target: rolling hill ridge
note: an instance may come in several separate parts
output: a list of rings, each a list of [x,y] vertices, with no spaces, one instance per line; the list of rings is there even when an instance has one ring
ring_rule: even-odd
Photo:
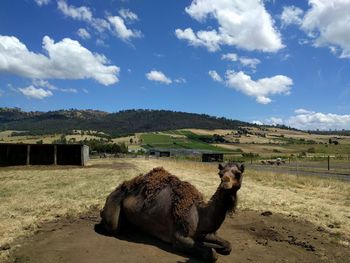
[[[120,111],[115,113],[111,113],[94,110],[79,110],[75,109],[44,112],[25,112],[18,108],[0,108],[0,130],[13,130],[26,131],[32,134],[66,133],[75,129],[84,130],[95,130],[104,132],[114,136],[119,135],[131,134],[138,132],[147,132],[172,130],[188,128],[209,129],[236,129],[243,126],[256,126],[253,124],[241,121],[215,117],[203,114],[199,114],[164,110],[145,110],[141,109]]]

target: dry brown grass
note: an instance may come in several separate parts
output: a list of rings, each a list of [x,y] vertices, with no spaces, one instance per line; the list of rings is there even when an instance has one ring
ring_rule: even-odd
[[[81,168],[47,167],[26,167],[0,168],[0,246],[6,243],[11,243],[21,236],[32,235],[41,223],[54,219],[58,216],[75,216],[88,210],[95,205],[102,206],[107,195],[122,181],[148,171],[155,166],[162,166],[169,171],[183,179],[192,182],[208,199],[214,192],[219,182],[216,165],[194,162],[134,158],[136,159],[100,160],[91,160],[90,167]],[[240,198],[239,209],[267,210],[288,215],[293,215],[327,228],[330,223],[336,227],[331,230],[338,233],[344,237],[350,238],[350,184],[335,180],[312,177],[296,176],[266,172],[262,173],[246,170],[243,186],[239,193]],[[1,251],[0,256],[0,261],[8,256],[8,251]]]
[[[25,143],[34,144],[41,140],[45,143],[51,143],[55,140],[56,140],[60,139],[61,135],[62,134],[46,135],[35,135],[15,136],[11,136],[11,135],[13,131],[2,131],[4,132],[0,132],[0,139],[2,139],[2,142],[9,143],[18,143],[20,142]],[[84,140],[96,139],[98,140],[101,138],[93,135],[79,135],[75,134],[77,135],[67,135],[66,138],[67,140],[74,139],[77,141]]]
[[[214,135],[212,134],[224,135],[229,134],[233,132],[236,132],[236,130],[220,129],[209,130],[207,129],[183,129],[181,130],[189,131],[195,134],[200,135]]]
[[[243,152],[248,153],[250,152],[259,154],[260,155],[270,155],[276,153],[282,153],[287,154],[294,153],[298,153],[298,149],[291,149],[287,147],[282,147],[278,145],[274,145],[254,144],[245,144],[242,143],[238,144],[213,144],[213,145],[224,148],[233,150],[236,149],[241,149]]]

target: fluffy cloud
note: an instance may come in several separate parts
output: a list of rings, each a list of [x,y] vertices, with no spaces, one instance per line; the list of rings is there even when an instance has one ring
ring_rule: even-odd
[[[46,80],[38,79],[34,79],[32,82],[32,84],[36,87],[46,88],[50,90],[57,90],[58,88],[51,84]]]
[[[130,40],[132,38],[137,38],[141,37],[141,32],[137,30],[128,29],[125,24],[123,19],[121,17],[117,16],[110,16],[109,15],[108,20],[112,26],[114,34],[119,38],[125,41],[128,40]]]
[[[163,72],[155,70],[153,70],[148,73],[146,73],[146,75],[147,79],[153,81],[163,83],[168,85],[172,83],[172,80],[166,76]]]
[[[215,30],[209,31],[199,31],[195,34],[191,28],[188,28],[184,30],[178,29],[175,30],[176,37],[182,40],[187,40],[190,46],[191,45],[197,47],[201,46],[206,47],[209,51],[213,52],[218,50],[220,47],[220,37]]]
[[[282,118],[272,117],[268,119],[267,119],[265,123],[269,125],[273,125],[274,126],[279,125],[283,125],[284,123],[283,119]]]
[[[242,57],[240,57],[239,60],[242,65],[245,66],[249,67],[253,69],[256,69],[256,66],[260,63],[262,62],[258,59],[254,58]]]
[[[85,29],[84,28],[80,28],[79,30],[78,28],[77,35],[83,39],[90,39],[91,37],[90,33]]]
[[[258,59],[254,58],[243,57],[239,57],[237,54],[233,53],[226,53],[228,54],[223,54],[221,58],[223,60],[228,60],[234,62],[238,61],[239,62],[244,66],[249,67],[253,69],[256,69],[256,66],[262,62]]]
[[[74,19],[84,21],[92,21],[93,17],[91,10],[87,7],[86,6],[76,7],[67,4],[65,0],[58,0],[57,2],[57,6],[60,11],[65,15]]]
[[[24,95],[29,98],[40,99],[44,99],[44,98],[52,96],[54,94],[49,90],[45,90],[41,88],[37,88],[32,85],[24,88],[19,88],[18,90]]]
[[[316,112],[303,109],[295,109],[295,115],[285,119],[284,121],[280,118],[276,118],[272,117],[262,123],[273,125],[282,124],[303,130],[317,130],[317,129],[321,130],[338,129],[338,130],[345,129],[350,129],[350,115],[341,115],[337,114]]]
[[[256,80],[252,80],[250,76],[241,71],[237,72],[231,70],[227,70],[225,77],[225,82],[227,86],[243,93],[249,96],[255,97],[257,102],[263,104],[267,104],[271,102],[269,96],[277,94],[289,94],[293,81],[288,77],[281,75],[274,76],[269,78],[264,78]]]
[[[280,18],[281,18],[282,24],[284,26],[292,24],[300,25],[302,22],[302,18],[301,18],[304,12],[303,10],[297,7],[293,6],[285,6],[283,9],[283,11]]]
[[[281,15],[282,25],[285,26],[291,24],[297,24],[309,37],[311,41],[306,40],[306,43],[303,39],[300,44],[303,44],[311,42],[315,47],[328,47],[333,54],[337,54],[341,58],[350,58],[350,37],[349,33],[350,21],[350,0],[309,0],[310,7],[305,14],[301,9],[293,6],[289,6],[285,7]]]
[[[298,109],[300,110],[295,111],[296,115],[289,118],[286,122],[287,125],[300,129],[307,130],[314,130],[318,129],[322,130],[337,129],[350,129],[350,115],[341,115],[329,113],[323,113],[319,112],[307,111],[302,109]]]
[[[208,73],[209,75],[214,81],[221,82],[223,81],[222,77],[214,70],[210,70]]]
[[[34,79],[46,79],[50,78],[63,79],[81,79],[92,78],[104,85],[110,85],[118,82],[119,67],[112,65],[107,65],[108,61],[106,57],[100,54],[95,54],[85,48],[77,41],[67,38],[56,43],[50,37],[46,36],[43,39],[43,44],[44,54],[36,53],[29,51],[25,45],[20,40],[13,36],[0,36],[0,72],[4,72]]]
[[[62,92],[69,93],[78,93],[78,90],[73,88],[63,88],[59,90]]]
[[[175,81],[173,82],[181,84],[183,83],[186,83],[188,81],[184,78],[180,77],[173,80]]]
[[[135,21],[139,19],[136,14],[127,9],[123,9],[119,10],[120,16],[113,16],[109,15],[106,19],[102,18],[98,18],[94,17],[92,12],[89,7],[83,6],[78,7],[71,5],[67,4],[66,0],[57,0],[57,7],[64,15],[73,19],[86,22],[87,24],[95,29],[100,33],[107,31],[112,33],[119,38],[124,41],[128,41],[133,38],[138,38],[142,35],[140,31],[127,28],[125,21]],[[86,36],[85,32],[78,32],[79,36],[85,39],[87,39],[83,37]]]
[[[186,40],[191,46],[202,46],[213,52],[219,49],[221,45],[227,45],[249,50],[258,50],[266,52],[275,52],[284,47],[279,33],[274,27],[274,21],[266,10],[263,1],[255,0],[238,1],[216,0],[193,0],[190,6],[185,9],[188,14],[196,20],[203,23],[208,19],[214,19],[218,24],[218,29],[209,30],[202,30],[195,33],[190,27],[184,30],[180,29],[176,29],[175,33],[178,38],[182,40]]]
[[[128,9],[120,9],[122,10],[118,10],[120,11],[118,12],[121,17],[125,20],[129,21],[133,21],[138,20],[138,16],[134,13]]]
[[[109,22],[104,19],[98,18],[93,17],[92,11],[91,11],[89,7],[84,6],[76,7],[72,5],[68,5],[66,1],[64,0],[58,0],[57,3],[58,10],[60,11],[66,16],[76,20],[83,21],[87,23],[94,28],[99,32],[103,32],[106,30],[110,30],[110,26]]]
[[[314,46],[335,46],[340,48],[340,58],[350,58],[350,36],[349,32],[350,24],[350,1],[346,0],[308,0],[311,7],[304,16],[301,27],[314,41]]]
[[[46,5],[50,3],[51,0],[35,0],[36,4],[40,6]]]

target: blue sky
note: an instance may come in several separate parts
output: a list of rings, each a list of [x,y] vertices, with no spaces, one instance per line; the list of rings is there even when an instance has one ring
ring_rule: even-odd
[[[283,124],[303,129],[350,129],[350,0],[269,1],[203,0],[184,1],[156,0],[149,1],[131,0],[106,0],[102,1],[82,0],[1,0],[0,5],[0,107],[19,107],[27,111],[42,111],[71,108],[104,110],[110,112],[134,108],[162,109],[209,114],[252,122],[272,124]]]

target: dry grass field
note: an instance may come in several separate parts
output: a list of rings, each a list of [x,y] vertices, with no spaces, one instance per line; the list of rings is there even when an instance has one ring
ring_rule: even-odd
[[[8,244],[12,245],[18,238],[31,235],[39,229],[41,224],[64,216],[73,217],[85,212],[95,206],[101,207],[107,195],[120,183],[125,180],[147,171],[156,166],[162,166],[177,176],[194,184],[208,198],[213,194],[219,182],[216,164],[206,164],[193,162],[135,158],[133,159],[115,159],[91,160],[87,167],[65,167],[43,166],[0,168],[0,247]],[[335,180],[315,177],[307,177],[246,170],[243,186],[239,193],[239,209],[267,210],[309,221],[334,233],[337,238],[336,242],[349,246],[350,230],[350,184]],[[0,250],[0,261],[8,257],[11,250]]]
[[[6,130],[8,131],[4,131],[0,132],[0,140],[5,143],[16,143],[20,142],[25,143],[34,144],[42,140],[44,144],[45,143],[51,143],[55,140],[56,140],[60,139],[61,135],[62,134],[44,135],[31,135],[15,136],[11,136],[12,132],[16,132],[17,131]],[[67,135],[66,137],[67,141],[68,141],[72,139],[76,141],[85,140],[95,139],[99,140],[101,138],[100,137],[92,135],[83,135],[76,134],[72,135]]]

